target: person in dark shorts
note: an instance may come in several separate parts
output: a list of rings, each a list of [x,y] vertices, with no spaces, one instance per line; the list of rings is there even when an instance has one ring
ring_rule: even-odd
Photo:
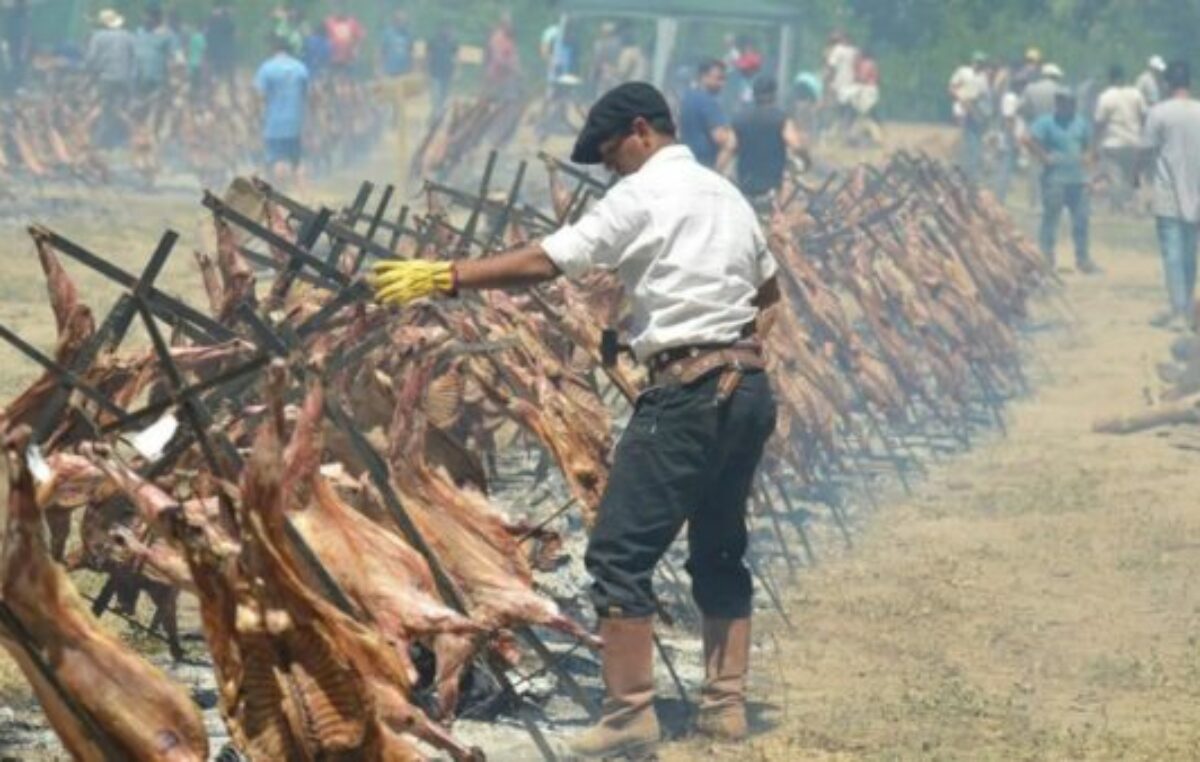
[[[274,54],[262,64],[255,75],[254,84],[262,100],[264,150],[266,167],[274,182],[285,183],[291,179],[299,179],[302,151],[302,140],[307,100],[309,73],[305,65],[292,55],[290,41],[277,35],[273,40]]]
[[[686,524],[693,595],[701,612],[705,669],[698,723],[699,731],[717,740],[738,741],[747,735],[745,692],[750,652],[751,576],[744,560],[748,544],[746,504],[760,458],[775,425],[776,409],[756,334],[760,313],[778,303],[777,266],[755,214],[738,190],[722,176],[701,165],[687,147],[676,142],[674,121],[663,95],[648,83],[626,83],[607,92],[592,108],[570,158],[577,164],[602,164],[621,178],[577,221],[542,239],[495,256],[456,261],[398,260],[378,263],[373,279],[376,300],[391,306],[463,290],[528,286],[564,275],[576,279],[597,268],[617,272],[632,306],[631,351],[649,369],[651,385],[641,396],[615,451],[611,472],[585,557],[602,640],[602,675],[607,693],[600,722],[571,741],[570,756],[594,759],[651,754],[661,736],[653,705],[653,573],[659,561]]]
[[[804,148],[802,134],[791,118],[777,104],[778,83],[770,75],[760,75],[752,85],[754,105],[738,114],[733,123],[737,147],[737,184],[756,210],[768,205],[783,183],[790,153],[802,153]]]

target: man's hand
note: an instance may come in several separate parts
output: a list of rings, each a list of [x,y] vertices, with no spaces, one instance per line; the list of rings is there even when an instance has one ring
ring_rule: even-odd
[[[456,288],[453,266],[450,262],[419,260],[396,260],[378,262],[374,266],[370,284],[374,290],[375,299],[383,305],[402,306],[415,300],[433,295],[451,294]]]

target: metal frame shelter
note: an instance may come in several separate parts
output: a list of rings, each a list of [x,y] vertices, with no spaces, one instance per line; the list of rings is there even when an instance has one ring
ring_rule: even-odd
[[[571,18],[593,17],[654,19],[656,26],[656,40],[652,70],[653,83],[661,87],[666,81],[668,66],[675,49],[680,23],[686,21],[724,21],[741,25],[761,26],[778,29],[779,49],[777,76],[782,94],[786,94],[790,80],[789,71],[796,38],[796,29],[801,13],[797,3],[780,0],[739,0],[732,2],[725,0],[560,0],[563,29]]]

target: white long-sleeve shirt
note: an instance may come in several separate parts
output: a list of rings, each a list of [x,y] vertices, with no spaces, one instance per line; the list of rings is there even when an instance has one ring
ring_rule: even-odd
[[[752,302],[761,286],[776,274],[777,267],[756,216],[739,191],[723,177],[699,164],[686,146],[676,145],[660,149],[639,171],[622,179],[574,225],[566,226],[541,241],[542,249],[567,277],[577,277],[593,269],[616,270],[632,303],[632,334],[630,343],[639,361],[673,347],[736,341],[758,312]]]

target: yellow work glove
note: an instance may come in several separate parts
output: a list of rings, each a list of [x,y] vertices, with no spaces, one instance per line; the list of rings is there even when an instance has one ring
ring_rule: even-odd
[[[401,306],[418,299],[433,295],[444,295],[454,293],[456,286],[452,263],[441,261],[413,260],[395,260],[375,263],[370,281],[376,301],[386,305]]]

